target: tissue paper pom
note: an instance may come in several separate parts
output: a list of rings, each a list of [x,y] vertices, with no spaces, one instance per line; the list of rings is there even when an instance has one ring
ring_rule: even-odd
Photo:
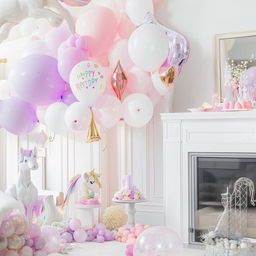
[[[112,230],[117,229],[123,226],[127,223],[128,217],[128,216],[122,207],[118,206],[112,206],[105,209],[103,217],[103,222],[107,228],[107,229]]]

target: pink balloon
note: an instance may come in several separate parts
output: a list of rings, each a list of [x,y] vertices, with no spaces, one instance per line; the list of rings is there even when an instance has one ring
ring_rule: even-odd
[[[65,87],[65,83],[60,76],[58,72],[57,63],[56,59],[52,57],[44,55],[30,55],[18,61],[10,73],[9,80],[10,86],[12,86],[19,97],[35,105],[47,105],[56,101],[59,100],[62,93]]]
[[[130,91],[134,93],[142,93],[146,94],[148,93],[152,90],[153,86],[151,78],[149,73],[142,70],[136,66],[134,66],[126,73],[128,82],[127,86]]]
[[[47,33],[45,39],[45,41],[48,47],[52,52],[56,57],[57,55],[58,48],[62,42],[68,39],[68,38],[71,34],[66,22],[63,22],[61,26],[54,28]]]
[[[5,255],[6,256],[19,256],[18,252],[13,250],[8,250]]]
[[[118,61],[120,61],[122,68],[125,70],[129,68],[134,65],[134,64],[130,58],[128,52],[128,40],[124,39],[120,40],[119,40],[114,44],[109,53],[109,63],[112,69],[114,70],[118,63]]]
[[[33,249],[27,246],[25,246],[20,250],[19,255],[20,256],[33,256]]]
[[[122,104],[116,97],[108,95],[104,95],[99,98],[94,105],[93,110],[95,117],[96,121],[103,127],[108,129],[113,127],[114,126],[115,126],[122,116]]]
[[[82,243],[86,241],[87,237],[87,232],[86,234],[85,230],[79,229],[81,230],[76,230],[73,235],[74,239],[77,243]]]
[[[132,23],[130,19],[127,15],[128,14],[124,14],[121,19],[118,26],[118,32],[120,37],[123,38],[128,39],[132,33],[136,28],[136,26]]]
[[[43,226],[41,229],[42,236],[45,240],[46,242],[51,241],[53,241],[60,242],[61,238],[60,239],[60,235],[57,229],[53,227],[49,226]]]
[[[111,46],[115,38],[117,31],[118,23],[114,13],[108,8],[99,6],[95,6],[86,10],[83,15],[78,18],[76,25],[76,31],[78,34],[88,36],[87,40],[89,52],[90,56],[96,56],[101,54],[108,50]]]
[[[156,88],[152,88],[148,94],[147,94],[150,99],[151,99],[153,106],[156,106],[160,101],[162,97],[155,89]]]
[[[40,227],[36,224],[30,224],[28,227],[27,231],[26,232],[26,233],[29,237],[33,239],[38,237],[41,236],[41,232]]]
[[[64,80],[67,82],[69,82],[69,77],[70,73],[75,65],[84,60],[86,60],[88,59],[87,54],[83,51],[74,47],[69,47],[71,48],[68,48],[64,51],[58,57],[58,69],[59,73],[63,80]]]
[[[16,135],[22,135],[26,134],[30,132],[34,129],[38,122],[38,121],[35,110],[32,105],[20,99],[16,98],[13,97],[5,100],[1,103],[0,116],[0,122],[3,128],[4,128],[8,131]]]
[[[75,231],[80,229],[81,227],[81,221],[78,219],[74,218],[69,221],[69,226],[71,230]]]
[[[0,235],[4,237],[8,237],[12,235],[13,233],[14,235],[15,227],[14,222],[13,222],[9,220],[6,220],[1,223],[0,231]]]
[[[48,241],[46,244],[44,249],[47,253],[47,255],[51,253],[56,253],[60,251],[60,242],[54,241]]]
[[[157,227],[152,227],[142,232],[138,238],[134,247],[134,256],[145,255],[165,255],[176,256],[180,255],[182,245],[181,240],[177,234],[173,231],[170,229],[166,227],[159,227],[155,226]]]

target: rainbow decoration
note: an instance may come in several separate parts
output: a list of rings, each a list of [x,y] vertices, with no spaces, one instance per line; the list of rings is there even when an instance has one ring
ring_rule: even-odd
[[[71,179],[70,185],[69,187],[66,195],[62,205],[61,206],[62,210],[64,208],[69,198],[69,197],[74,190],[76,185],[78,181],[81,177],[81,174],[80,174],[78,175],[77,175]]]

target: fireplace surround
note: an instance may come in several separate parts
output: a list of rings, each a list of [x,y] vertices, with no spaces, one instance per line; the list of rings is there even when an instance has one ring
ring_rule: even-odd
[[[239,177],[249,175],[250,177],[255,175],[254,179],[256,183],[256,111],[249,112],[232,112],[190,113],[178,113],[162,114],[163,125],[164,191],[165,223],[180,235],[184,244],[192,245],[199,243],[199,233],[207,227],[209,222],[209,229],[214,225],[215,219],[222,210],[219,200],[217,192],[211,195],[206,193],[212,192],[206,190],[201,203],[206,205],[198,207],[198,196],[194,197],[198,193],[197,180],[205,178],[206,184],[209,179],[212,184],[200,185],[206,187],[212,185],[212,190],[217,190],[216,182],[219,187],[219,195],[226,186],[232,184],[232,176]],[[211,181],[211,174],[218,172],[220,176],[215,182]],[[216,216],[204,218],[208,213],[209,208],[215,208],[216,212],[213,211],[208,214]],[[244,166],[251,171],[246,171],[240,166]],[[234,172],[231,176],[229,172]],[[231,177],[229,182],[227,177]],[[196,223],[199,217],[200,221]]]

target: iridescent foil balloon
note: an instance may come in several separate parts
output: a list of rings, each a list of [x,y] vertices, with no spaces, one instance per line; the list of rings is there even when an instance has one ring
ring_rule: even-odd
[[[177,68],[178,72],[178,75],[181,71],[183,66],[187,61],[189,57],[190,53],[190,48],[188,40],[181,34],[166,27],[157,22],[151,13],[147,13],[145,17],[144,22],[143,24],[147,23],[151,23],[159,25],[165,32],[169,42],[169,53],[167,58],[163,65],[161,66],[160,70],[160,74],[167,71],[169,68],[173,67]]]
[[[119,61],[112,75],[111,81],[112,87],[118,99],[121,100],[122,98],[122,96],[126,88],[127,82],[127,78]]]

